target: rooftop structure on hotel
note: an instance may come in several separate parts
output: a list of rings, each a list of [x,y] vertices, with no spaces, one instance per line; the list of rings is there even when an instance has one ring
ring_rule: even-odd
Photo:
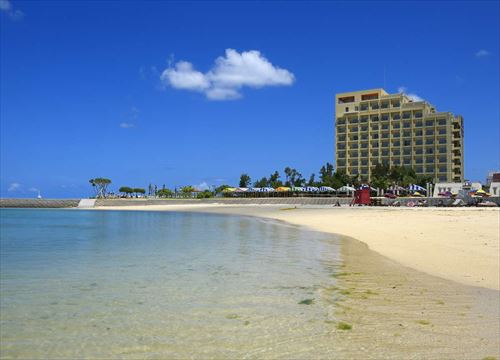
[[[438,112],[431,104],[422,100],[416,101],[403,93],[389,94],[381,88],[337,94],[335,99],[336,143],[336,151],[335,155],[337,169],[345,171],[349,175],[359,175],[363,180],[370,181],[372,169],[379,163],[391,166],[405,166],[414,168],[417,174],[431,176],[435,182],[464,182],[463,168],[463,118],[448,112]]]

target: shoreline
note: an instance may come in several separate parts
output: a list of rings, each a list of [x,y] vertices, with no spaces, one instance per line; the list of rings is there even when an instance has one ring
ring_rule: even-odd
[[[347,208],[343,207],[337,208],[313,206],[288,207],[272,205],[259,205],[191,204],[193,205],[152,205],[96,207],[91,210],[104,211],[116,210],[123,211],[183,211],[250,216],[278,220],[291,225],[300,226],[310,230],[350,237],[367,245],[369,249],[402,265],[421,272],[465,285],[482,287],[500,291],[500,209],[476,209],[464,208],[450,209],[428,208],[363,208],[359,207]]]

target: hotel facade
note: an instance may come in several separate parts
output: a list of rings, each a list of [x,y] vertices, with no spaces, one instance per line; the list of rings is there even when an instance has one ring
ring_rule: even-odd
[[[463,118],[448,112],[438,112],[432,105],[425,101],[415,101],[403,93],[389,94],[381,88],[337,94],[335,100],[335,110],[336,148],[335,157],[337,170],[342,170],[351,176],[359,175],[362,180],[371,181],[371,172],[378,163],[393,166],[404,166],[413,168],[417,174],[431,176],[435,182],[464,182],[463,149]]]

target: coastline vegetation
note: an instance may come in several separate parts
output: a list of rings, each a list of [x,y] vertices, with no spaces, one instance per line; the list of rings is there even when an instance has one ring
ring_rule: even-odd
[[[284,179],[278,170],[273,171],[268,177],[264,176],[252,183],[252,177],[247,173],[241,173],[239,181],[239,187],[246,188],[253,186],[258,188],[299,187],[307,186],[316,187],[330,187],[336,189],[349,185],[357,187],[368,180],[359,175],[351,176],[340,170],[335,170],[331,163],[327,163],[319,169],[318,174],[312,173],[307,180],[296,168],[287,167],[283,170]],[[138,188],[123,186],[119,188],[119,195],[108,192],[108,188],[112,182],[107,178],[97,178],[89,180],[95,192],[95,198],[103,198],[109,195],[124,197],[137,197],[150,196],[162,198],[178,197],[185,198],[196,198],[200,199],[209,198],[219,195],[232,186],[225,184],[208,189],[201,190],[189,185],[173,190],[168,188],[164,185],[159,189],[157,185],[149,184],[147,192],[144,188]],[[370,185],[385,190],[391,186],[396,185],[405,187],[411,184],[423,186],[432,181],[432,178],[416,174],[415,170],[409,167],[397,166],[390,167],[389,165],[378,163],[372,171],[372,180]]]

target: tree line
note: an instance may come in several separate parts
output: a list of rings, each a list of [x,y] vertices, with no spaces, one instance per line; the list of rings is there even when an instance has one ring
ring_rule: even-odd
[[[251,186],[260,188],[265,187],[270,187],[275,188],[284,186],[287,187],[295,187],[312,186],[316,187],[327,186],[336,189],[346,185],[358,186],[369,183],[359,175],[351,176],[340,170],[335,171],[332,163],[327,163],[319,169],[318,174],[314,173],[306,180],[298,170],[290,167],[286,167],[283,172],[285,177],[283,179],[278,171],[274,171],[267,177],[263,177],[252,183],[251,177],[246,173],[241,174],[239,183],[239,187],[246,188]],[[413,168],[401,166],[390,167],[384,164],[377,164],[372,172],[371,186],[385,190],[392,185],[397,185],[405,187],[411,184],[415,184],[425,187],[427,183],[432,182],[432,177],[426,176],[418,175]],[[227,184],[222,187],[229,187]]]
[[[341,170],[335,171],[332,163],[327,163],[319,169],[318,174],[314,173],[307,179],[295,168],[287,167],[283,170],[284,179],[277,170],[273,172],[267,177],[263,177],[253,182],[250,176],[246,173],[241,174],[238,187],[247,188],[252,186],[260,188],[267,187],[277,188],[282,186],[289,187],[295,187],[312,186],[316,187],[327,186],[336,189],[346,185],[351,185],[356,187],[362,184],[367,184],[367,181],[358,175],[352,177]],[[412,167],[396,166],[391,167],[385,164],[377,164],[372,171],[372,178],[370,184],[373,187],[385,190],[392,185],[398,185],[404,187],[414,184],[425,187],[427,183],[432,183],[432,177],[417,174]],[[221,193],[231,186],[226,184],[217,187],[212,191],[208,190],[198,191],[192,186],[186,186],[174,191],[165,187],[165,185],[160,189],[155,185],[150,184],[148,188],[148,195],[163,198],[175,196],[186,197],[192,197],[195,192],[197,198],[207,198]],[[107,178],[95,178],[88,180],[95,192],[95,198],[101,198],[106,197],[111,180]],[[127,186],[121,186],[118,191],[126,196],[137,196],[146,194],[145,188],[135,188]]]

